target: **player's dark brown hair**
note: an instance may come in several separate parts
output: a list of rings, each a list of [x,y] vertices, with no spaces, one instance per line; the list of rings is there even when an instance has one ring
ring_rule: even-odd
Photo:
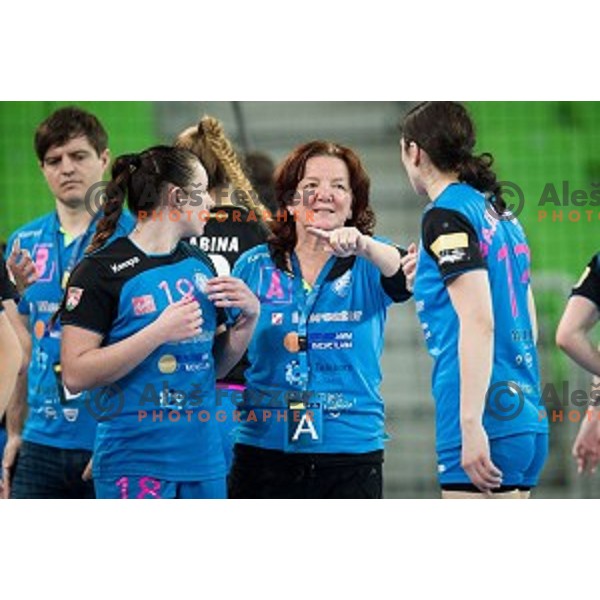
[[[104,214],[97,227],[95,235],[87,251],[92,252],[101,247],[114,233],[126,199],[129,210],[137,216],[142,212],[151,212],[160,205],[162,192],[169,183],[183,188],[199,184],[193,181],[196,167],[199,163],[198,158],[187,150],[165,146],[156,146],[141,153],[124,155],[117,158],[112,168],[112,177],[105,190],[106,200],[103,206]]]
[[[400,127],[405,149],[413,142],[426,152],[435,167],[444,172],[457,172],[459,179],[485,194],[489,195],[497,210],[502,213],[507,209],[496,174],[491,168],[494,161],[490,153],[474,154],[476,139],[475,126],[465,107],[461,103],[446,101],[439,102],[424,102],[413,108],[405,117]]]

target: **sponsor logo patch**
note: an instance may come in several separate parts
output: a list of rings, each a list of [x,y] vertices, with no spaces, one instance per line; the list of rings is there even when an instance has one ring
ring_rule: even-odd
[[[134,314],[137,316],[141,316],[153,313],[157,310],[153,296],[149,294],[137,297],[133,297],[132,302]]]
[[[71,311],[75,309],[78,305],[84,292],[83,288],[73,287],[69,287],[67,293],[67,297],[65,307],[67,311]]]
[[[461,233],[456,233],[440,235],[431,246],[431,250],[436,256],[441,257],[443,253],[450,251],[461,249],[468,249],[468,237],[466,233],[460,232]]]
[[[452,264],[462,262],[466,260],[467,256],[466,252],[462,249],[456,249],[452,250],[443,251],[439,257],[438,264],[441,266],[447,264]]]
[[[168,354],[161,357],[158,362],[158,368],[161,373],[166,374],[170,374],[174,373],[177,369],[178,365],[176,357],[172,355]]]
[[[352,283],[352,271],[348,270],[346,273],[333,282],[332,287],[334,293],[340,297],[343,298],[347,297],[351,287]]]

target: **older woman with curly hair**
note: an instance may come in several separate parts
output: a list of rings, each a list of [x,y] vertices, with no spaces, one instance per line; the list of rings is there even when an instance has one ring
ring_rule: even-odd
[[[246,252],[236,264],[233,275],[245,281],[261,301],[261,316],[249,349],[250,366],[246,372],[247,386],[239,416],[240,424],[229,483],[232,498],[382,498],[382,471],[384,440],[384,403],[379,390],[382,377],[380,367],[387,310],[392,303],[407,301],[415,261],[414,248],[408,254],[385,240],[374,237],[375,216],[369,202],[370,180],[357,155],[350,149],[330,142],[314,141],[296,148],[283,162],[275,174],[276,199],[279,207],[270,242]]]

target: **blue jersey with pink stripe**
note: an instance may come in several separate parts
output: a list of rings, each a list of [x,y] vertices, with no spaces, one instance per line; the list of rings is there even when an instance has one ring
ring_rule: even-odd
[[[432,384],[436,407],[437,451],[461,446],[461,438],[459,418],[460,404],[459,320],[446,287],[462,274],[477,269],[486,269],[489,280],[494,318],[493,365],[483,422],[490,440],[520,433],[547,431],[548,425],[542,409],[538,358],[528,300],[528,290],[530,283],[530,250],[522,227],[514,216],[497,214],[491,202],[468,184],[452,184],[428,207],[423,217],[422,236],[414,294],[418,313],[430,355],[434,361]]]

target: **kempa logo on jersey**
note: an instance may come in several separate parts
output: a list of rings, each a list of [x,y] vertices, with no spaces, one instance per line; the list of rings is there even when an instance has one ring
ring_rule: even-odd
[[[585,420],[600,420],[600,392],[600,384],[591,386],[590,390],[571,389],[569,381],[545,384],[537,403],[532,402],[532,406],[537,412],[539,422],[546,420],[557,422],[569,421],[575,423]],[[520,385],[513,381],[499,381],[490,387],[486,396],[485,406],[487,415],[497,420],[504,421],[510,421],[518,418],[526,406],[526,394],[531,398],[536,398],[536,392],[524,385]]]
[[[140,263],[140,258],[136,256],[121,263],[116,263],[110,266],[111,270],[116,274],[124,270],[124,269],[131,268]]]
[[[574,185],[570,182],[565,180],[558,183],[554,182],[547,182],[539,193],[529,194],[528,197],[537,198],[538,213],[537,218],[538,222],[547,221],[563,223],[568,222],[574,223],[600,221],[600,210],[592,210],[600,208],[600,182],[592,182],[587,188]],[[517,183],[503,180],[500,184],[502,196],[507,205],[507,209],[501,213],[497,212],[496,208],[492,202],[488,202],[487,213],[496,220],[511,220],[517,218],[523,210],[526,202],[524,191]]]

